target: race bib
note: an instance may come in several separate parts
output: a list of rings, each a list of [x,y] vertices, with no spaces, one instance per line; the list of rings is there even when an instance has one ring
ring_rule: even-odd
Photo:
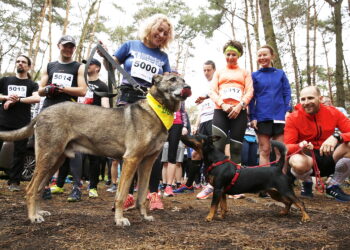
[[[227,99],[233,99],[239,101],[241,100],[242,96],[242,92],[240,88],[234,87],[227,87],[220,90],[220,95],[224,100]]]
[[[131,69],[131,75],[132,77],[136,77],[144,80],[150,83],[152,82],[152,78],[155,74],[159,72],[159,66],[142,59],[135,58],[133,61],[133,63]]]
[[[19,97],[26,97],[27,90],[27,86],[10,85],[8,85],[8,93],[9,97],[11,95],[17,95]]]
[[[85,97],[88,98],[93,98],[94,93],[93,92],[93,91],[89,90],[91,89],[88,89],[86,94]]]
[[[62,73],[54,73],[52,79],[52,84],[57,84],[55,85],[66,87],[71,87],[72,85],[73,80],[73,76],[72,74]]]
[[[207,99],[203,101],[201,105],[201,113],[204,113],[213,111],[215,107],[213,101],[211,99]]]

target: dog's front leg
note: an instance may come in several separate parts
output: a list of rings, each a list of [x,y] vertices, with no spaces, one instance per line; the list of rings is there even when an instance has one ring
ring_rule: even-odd
[[[118,191],[116,195],[115,202],[115,222],[117,226],[130,226],[130,222],[127,218],[123,217],[123,205],[126,198],[132,181],[138,164],[140,162],[135,158],[124,158],[123,167],[121,174],[119,186],[118,187]]]
[[[206,222],[207,220],[208,222],[212,221],[217,211],[219,203],[222,197],[222,190],[219,188],[214,187],[213,196],[211,204],[210,211],[206,218]]]
[[[220,201],[220,210],[221,208],[219,218],[222,219],[224,219],[227,212],[228,211],[227,206],[226,194],[223,191],[222,194]]]

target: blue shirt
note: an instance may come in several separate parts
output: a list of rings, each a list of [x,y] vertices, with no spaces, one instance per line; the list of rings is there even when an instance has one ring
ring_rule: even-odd
[[[140,40],[132,40],[124,43],[113,55],[118,59],[119,63],[124,65],[125,71],[129,73],[141,86],[148,87],[152,87],[152,76],[156,74],[162,74],[165,72],[170,72],[171,70],[169,62],[168,55],[164,52],[157,48],[149,48],[143,44]],[[127,80],[123,77],[122,84],[129,84]]]
[[[250,117],[251,120],[257,120],[258,122],[271,120],[276,121],[284,121],[286,112],[291,109],[291,91],[290,87],[289,82],[283,70],[278,69],[272,67],[268,68],[262,68],[257,71],[252,73],[253,84],[254,90],[254,95],[249,105]]]

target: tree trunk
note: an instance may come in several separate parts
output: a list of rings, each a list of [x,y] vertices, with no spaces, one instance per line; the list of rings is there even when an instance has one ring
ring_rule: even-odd
[[[328,86],[329,97],[330,97],[332,103],[334,103],[332,89],[332,82],[331,80],[332,74],[330,70],[329,62],[328,53],[326,46],[326,44],[323,34],[322,36],[322,42],[324,50],[326,61],[327,72]]]
[[[253,0],[249,0],[250,4],[251,14],[253,23],[253,27],[255,36],[256,45],[256,49],[259,49],[260,47],[259,29],[259,7],[258,0],[256,0],[255,8],[255,12],[254,9],[254,5]],[[259,66],[257,62],[256,63],[256,68],[259,68]],[[256,12],[256,17],[255,15]]]
[[[311,84],[311,80],[310,57],[310,0],[308,0],[307,3],[306,22],[306,69],[307,85],[310,86]]]
[[[344,89],[343,74],[344,76],[343,67],[343,60],[344,56],[343,55],[342,32],[341,6],[343,0],[331,1],[333,0],[326,0],[334,9],[334,24],[336,36],[336,68],[335,73],[336,95],[336,105],[338,106],[345,107],[345,94]]]
[[[276,68],[278,68],[283,69],[279,54],[277,45],[276,38],[273,26],[271,15],[269,4],[269,0],[259,0],[260,9],[262,18],[264,31],[265,35],[265,39],[266,43],[272,46],[275,51],[275,57],[274,64]]]
[[[97,0],[95,0],[90,7],[84,23],[80,37],[79,43],[78,43],[76,51],[75,60],[79,62],[83,59],[82,58],[83,44],[86,38],[87,34],[89,21],[94,11],[95,6],[97,2]]]
[[[86,58],[88,58],[90,55],[92,45],[94,41],[94,37],[97,25],[98,25],[99,19],[99,12],[100,8],[101,0],[99,0],[98,5],[96,12],[96,15],[92,30],[91,34],[90,35],[88,49],[86,54]]]
[[[312,85],[316,86],[316,55],[317,37],[317,27],[318,25],[317,20],[318,16],[317,15],[316,4],[315,0],[313,0],[314,14],[314,22],[313,24],[314,32],[313,36],[314,34],[313,52],[313,59],[312,76]]]
[[[48,61],[51,62],[52,60],[52,7],[53,9],[52,4],[52,0],[48,0],[49,8],[49,36],[48,34],[49,38],[48,44],[49,46],[49,57]]]
[[[345,59],[343,58],[344,65],[345,71],[346,82],[347,90],[345,95],[346,99],[346,101],[347,105],[350,101],[350,79],[349,72]],[[344,107],[348,107],[346,104]],[[349,108],[348,109],[349,111]]]
[[[251,42],[249,29],[248,22],[248,4],[247,0],[245,0],[245,18],[246,22],[245,23],[247,39],[247,45],[249,54],[250,70],[252,73],[253,71],[253,62],[251,46]]]
[[[43,26],[45,19],[46,10],[48,6],[48,0],[45,0],[44,5],[41,10],[41,13],[40,18],[38,24],[39,22],[39,29],[36,38],[36,43],[34,51],[32,57],[32,73],[34,72],[35,64],[36,64],[36,60],[39,50],[41,38],[42,30],[43,30]]]
[[[66,35],[67,27],[69,23],[69,13],[71,4],[71,0],[67,0],[66,3],[66,15],[64,21],[63,30],[62,35]]]

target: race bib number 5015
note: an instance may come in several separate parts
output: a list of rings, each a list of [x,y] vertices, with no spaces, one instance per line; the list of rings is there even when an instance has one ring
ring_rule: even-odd
[[[27,86],[10,85],[8,85],[8,95],[17,95],[19,97],[26,97],[27,90]]]

